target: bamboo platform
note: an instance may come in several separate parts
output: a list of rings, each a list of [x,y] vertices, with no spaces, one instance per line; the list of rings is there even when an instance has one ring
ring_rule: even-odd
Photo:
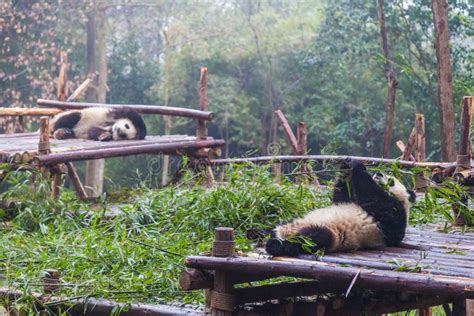
[[[442,305],[453,315],[465,315],[465,299],[474,299],[474,271],[471,266],[474,255],[474,233],[444,233],[435,231],[430,228],[409,228],[402,244],[398,247],[390,247],[346,253],[325,254],[321,257],[306,255],[297,258],[281,257],[272,258],[262,253],[253,253],[237,256],[230,252],[224,257],[222,250],[232,244],[233,230],[222,228],[231,238],[223,241],[218,227],[212,256],[188,256],[184,262],[188,268],[181,274],[180,283],[183,289],[190,290],[202,288],[213,289],[207,291],[208,302],[213,314],[228,315],[246,315],[250,309],[254,315],[347,315],[378,314],[395,312],[438,305]],[[269,279],[277,277],[296,277],[310,280],[249,287],[233,287],[237,284],[260,280]],[[313,299],[305,302],[286,302],[278,300],[297,297],[308,297]],[[452,312],[448,304],[453,303]],[[251,304],[259,301],[260,305]]]

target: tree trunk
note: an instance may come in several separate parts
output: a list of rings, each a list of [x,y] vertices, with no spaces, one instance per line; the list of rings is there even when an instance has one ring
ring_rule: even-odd
[[[107,66],[106,45],[105,22],[105,9],[97,8],[98,27],[97,31],[98,39],[99,71],[97,90],[97,101],[100,103],[106,103],[107,81]],[[86,168],[85,185],[88,197],[96,197],[102,194],[103,190],[103,179],[105,162],[103,158],[96,160],[91,160],[86,162]],[[95,73],[95,50],[88,45],[94,45],[94,33],[92,27],[96,23],[88,21],[88,41],[87,39],[88,47],[88,71],[92,71],[88,74]],[[91,93],[87,95],[91,98]],[[89,25],[91,28],[89,31]]]
[[[382,51],[385,60],[384,67],[385,74],[387,78],[388,86],[386,105],[386,112],[385,125],[383,137],[382,156],[383,158],[387,158],[389,154],[391,146],[393,127],[394,109],[394,105],[396,94],[396,88],[398,83],[397,78],[391,64],[391,58],[388,45],[387,33],[385,27],[384,0],[377,0],[377,11],[380,27],[380,39]]]
[[[437,61],[438,99],[438,108],[440,119],[441,145],[443,160],[448,161],[456,161],[455,136],[455,121],[453,105],[452,71],[449,44],[448,17],[448,5],[446,0],[432,0],[432,5],[435,35],[435,44]]]

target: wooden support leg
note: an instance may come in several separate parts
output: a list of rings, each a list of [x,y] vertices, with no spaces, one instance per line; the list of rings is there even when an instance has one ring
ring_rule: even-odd
[[[281,168],[282,168],[281,162],[274,162],[272,166],[273,172],[275,179],[275,181],[278,185],[281,181],[282,172]]]
[[[426,308],[420,309],[417,310],[417,316],[432,316],[432,308],[430,307]]]
[[[77,173],[77,171],[74,166],[72,162],[68,162],[66,163],[68,174],[75,189],[76,193],[79,198],[79,199],[84,200],[88,197],[86,192]]]
[[[231,316],[235,306],[235,297],[233,291],[233,282],[229,273],[222,271],[215,271],[213,288],[211,292],[211,311],[213,316]],[[213,245],[212,256],[223,257],[232,256],[235,250],[234,245],[234,232],[232,228],[218,227],[215,231],[215,239]]]
[[[467,315],[466,310],[466,300],[464,299],[461,299],[454,301],[452,305],[452,315],[455,316],[465,316]]]

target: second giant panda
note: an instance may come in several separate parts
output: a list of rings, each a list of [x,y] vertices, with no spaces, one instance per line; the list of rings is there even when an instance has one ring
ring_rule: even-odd
[[[79,138],[103,141],[130,139],[144,139],[147,133],[145,124],[140,114],[132,109],[123,108],[92,107],[81,110],[72,110],[61,113],[55,116],[50,124],[51,128],[51,132],[56,139]]]
[[[266,244],[266,252],[275,256],[297,256],[304,253],[313,253],[321,248],[326,252],[347,251],[384,246],[395,246],[401,242],[404,237],[408,219],[410,204],[415,198],[414,192],[406,189],[404,185],[395,178],[377,172],[372,178],[362,163],[354,161],[349,162],[350,169],[348,175],[336,183],[333,195],[333,205],[324,208],[313,210],[305,216],[276,227],[273,232],[274,238],[269,239]],[[310,240],[309,246],[303,247],[304,237]],[[301,235],[303,240],[297,240]]]

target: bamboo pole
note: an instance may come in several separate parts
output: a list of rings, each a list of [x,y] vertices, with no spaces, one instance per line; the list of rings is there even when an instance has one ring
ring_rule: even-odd
[[[38,166],[53,165],[59,163],[97,159],[126,156],[128,155],[147,154],[165,153],[169,154],[178,151],[186,151],[191,152],[203,148],[210,148],[222,146],[225,142],[222,140],[207,140],[203,141],[187,141],[168,143],[164,143],[137,145],[124,147],[97,149],[81,150],[59,153],[55,153],[43,156],[34,157],[33,164]]]
[[[215,165],[228,164],[262,163],[275,162],[285,162],[308,161],[324,161],[343,162],[350,159],[365,163],[384,164],[392,164],[397,163],[406,168],[421,167],[431,169],[439,168],[443,169],[451,167],[456,165],[456,163],[440,162],[416,162],[404,160],[388,159],[370,157],[354,156],[332,155],[289,155],[287,156],[267,156],[244,158],[237,158],[215,159],[211,160],[211,163]]]
[[[93,103],[65,102],[52,100],[37,99],[38,106],[43,107],[51,107],[66,110],[76,109],[77,110],[93,107],[123,108],[129,108],[144,114],[156,114],[176,116],[211,121],[215,115],[211,112],[201,111],[192,109],[175,107],[168,107],[153,105],[139,105],[117,104]]]

